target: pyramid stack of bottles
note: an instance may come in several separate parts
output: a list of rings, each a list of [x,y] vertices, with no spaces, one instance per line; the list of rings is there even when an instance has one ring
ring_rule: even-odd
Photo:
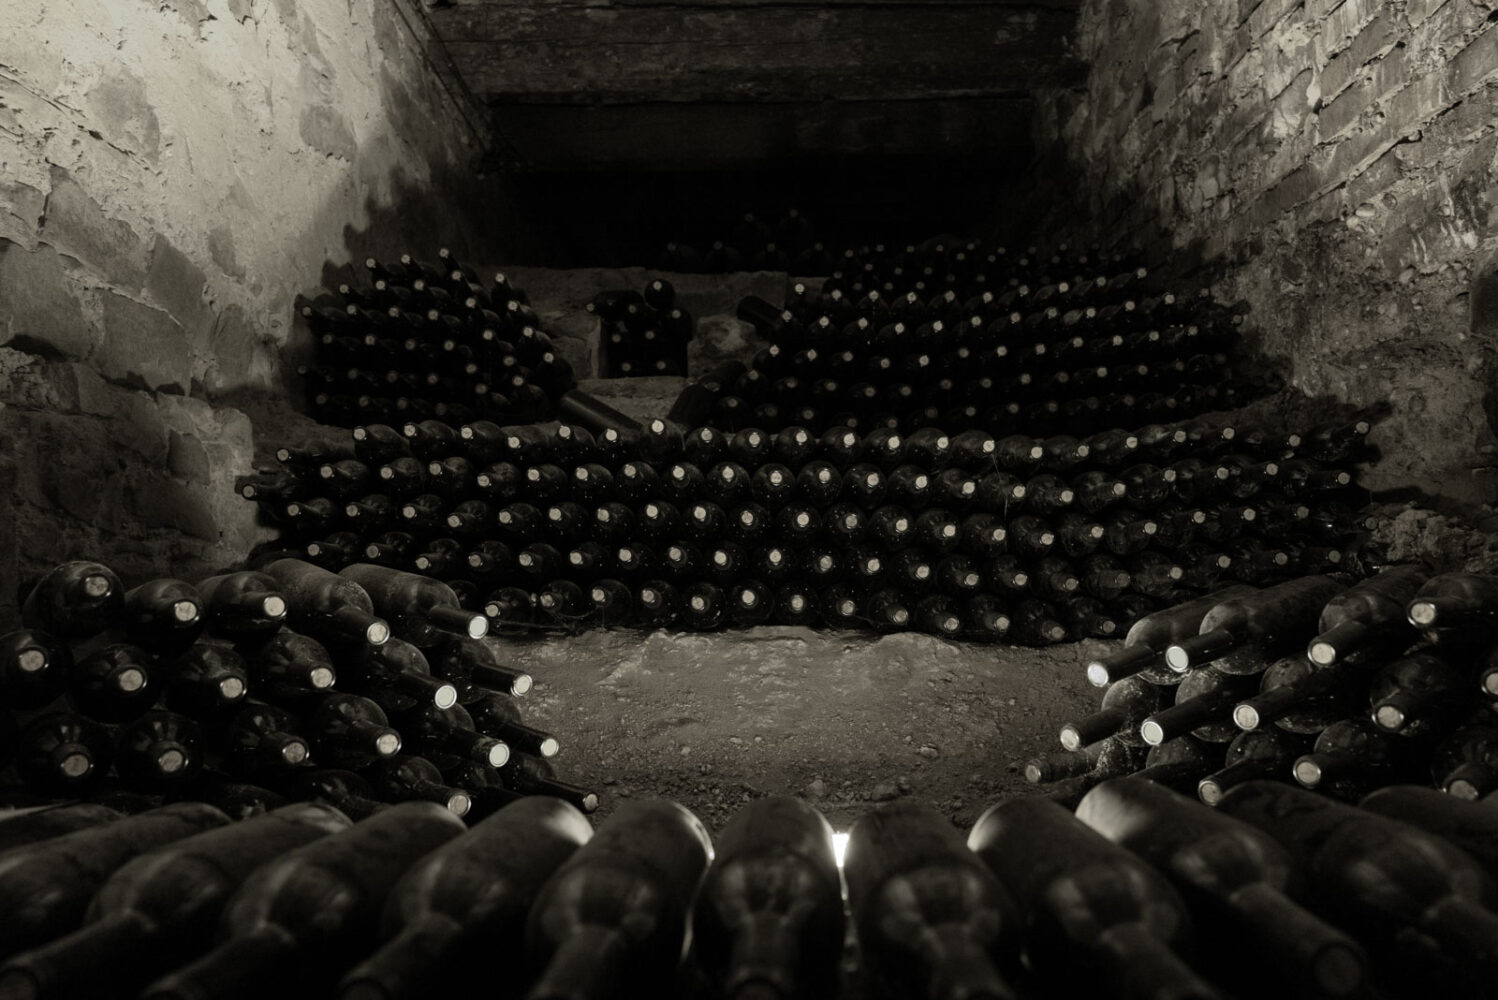
[[[1059,736],[1065,750],[1031,761],[1026,770],[1031,782],[1045,783],[1053,799],[1073,805],[1094,785],[1117,775],[1137,774],[1216,804],[1239,783],[1266,778],[1292,782],[1350,803],[1389,783],[1428,783],[1454,797],[1476,800],[1498,789],[1498,578],[1466,572],[1431,573],[1425,566],[1402,563],[1355,583],[1344,575],[1310,575],[1263,588],[1237,585],[1147,616],[1136,623],[1121,646],[1093,659],[1086,668],[1090,683],[1106,688],[1098,711],[1065,726]]]
[[[594,793],[556,778],[552,762],[561,747],[554,735],[524,724],[520,701],[533,684],[529,674],[502,663],[483,616],[461,610],[452,592],[438,581],[373,565],[351,565],[338,575],[301,560],[285,558],[191,583],[166,577],[127,588],[113,571],[99,562],[73,561],[57,565],[33,584],[20,610],[24,628],[0,637],[0,765],[14,768],[15,784],[33,797],[82,799],[132,810],[179,800],[206,801],[234,815],[316,797],[357,818],[408,798],[436,801],[457,816],[478,820],[515,798],[540,792],[565,798],[588,810],[597,806]]]
[[[1226,792],[1215,809],[1141,776],[1102,781],[1073,810],[1038,796],[992,805],[965,834],[937,809],[913,799],[888,803],[861,816],[848,831],[841,871],[828,821],[805,800],[770,795],[744,805],[715,838],[689,810],[665,799],[631,799],[595,829],[573,805],[545,794],[514,801],[471,827],[434,802],[402,801],[357,820],[323,801],[278,805],[236,821],[206,802],[177,802],[125,816],[105,806],[74,804],[0,820],[0,996],[33,998],[130,997],[158,1000],[262,996],[289,990],[301,998],[388,999],[490,993],[501,974],[506,995],[535,1000],[886,998],[905,1000],[1117,998],[1424,997],[1483,1000],[1498,970],[1498,808],[1414,786],[1387,786],[1354,806],[1274,780],[1247,781]]]
[[[576,383],[571,367],[556,351],[522,289],[513,288],[502,271],[482,278],[443,249],[434,264],[405,255],[395,262],[364,261],[370,284],[345,283],[301,307],[301,314],[314,338],[314,363],[300,367],[311,414],[324,423],[348,427],[367,422],[436,418],[460,422],[480,418],[527,421],[548,419],[555,411],[556,398]]]

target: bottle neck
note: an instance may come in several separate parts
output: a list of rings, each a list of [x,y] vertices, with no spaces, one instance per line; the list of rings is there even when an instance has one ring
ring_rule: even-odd
[[[340,997],[344,1000],[395,1000],[422,995],[423,989],[447,960],[463,937],[464,927],[446,915],[429,911],[414,918],[394,937],[362,963],[349,972],[340,983]]]
[[[1278,978],[1291,980],[1308,995],[1327,997],[1361,996],[1369,975],[1368,960],[1361,947],[1348,936],[1301,907],[1272,885],[1259,881],[1241,885],[1226,897],[1225,902],[1244,933],[1241,941],[1250,942],[1255,952],[1255,963],[1278,970]]]
[[[1091,946],[1104,971],[1102,980],[1114,984],[1119,996],[1155,1000],[1215,1000],[1221,996],[1220,991],[1203,980],[1163,941],[1142,923],[1131,922],[1105,927]]]
[[[539,979],[527,995],[527,1000],[594,1000],[615,994],[618,977],[624,974],[627,955],[624,938],[617,931],[596,925],[584,925],[573,930],[554,952]]]
[[[1377,636],[1378,630],[1371,625],[1355,620],[1347,620],[1319,634],[1308,644],[1307,652],[1311,662],[1323,667],[1332,665],[1348,654],[1368,644]]]
[[[1171,669],[1181,672],[1199,666],[1224,655],[1245,642],[1247,637],[1241,637],[1226,628],[1217,628],[1201,634],[1181,639],[1169,646],[1165,653],[1165,661]]]

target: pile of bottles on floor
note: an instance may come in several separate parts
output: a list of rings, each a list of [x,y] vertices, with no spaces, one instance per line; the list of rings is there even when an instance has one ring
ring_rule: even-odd
[[[557,353],[522,289],[513,288],[503,272],[481,278],[444,248],[434,264],[405,255],[390,263],[367,258],[368,286],[345,283],[300,308],[314,339],[314,363],[298,368],[305,383],[309,412],[322,422],[344,427],[366,422],[435,418],[457,421],[486,418],[523,422],[548,419],[554,412],[557,398],[576,383],[570,364]]]
[[[553,735],[524,723],[518,699],[533,685],[529,674],[501,662],[482,615],[461,610],[450,589],[430,578],[371,565],[353,565],[338,574],[290,557],[198,581],[159,578],[128,588],[102,563],[79,560],[56,565],[30,587],[21,608],[22,629],[0,636],[0,762],[9,784],[42,799],[79,798],[132,811],[178,800],[204,801],[234,816],[298,800],[324,799],[356,819],[370,814],[383,802],[429,799],[460,818],[477,820],[525,794],[545,793],[596,809],[595,794],[556,778],[552,762],[561,747]]]
[[[598,348],[598,369],[601,378],[620,378],[658,376],[685,376],[687,372],[687,347],[695,332],[692,314],[677,303],[675,286],[666,278],[654,278],[642,290],[620,289],[601,292],[585,308],[599,321]]]
[[[1119,777],[1097,784],[1073,811],[1038,796],[993,805],[965,835],[943,813],[912,799],[870,810],[848,831],[841,872],[827,819],[801,799],[767,796],[744,805],[714,839],[688,808],[663,799],[626,801],[595,830],[571,804],[546,795],[514,801],[470,828],[434,802],[396,803],[358,821],[326,803],[290,803],[236,822],[208,803],[177,803],[123,817],[104,807],[77,804],[0,820],[0,996],[34,998],[133,997],[182,1000],[272,995],[360,1000],[493,993],[535,1000],[890,998],[901,1000],[1145,998],[1412,997],[1489,998],[1498,966],[1498,804],[1466,802],[1420,786],[1387,786],[1355,806],[1278,781],[1248,781],[1229,790],[1214,809],[1143,777]]]

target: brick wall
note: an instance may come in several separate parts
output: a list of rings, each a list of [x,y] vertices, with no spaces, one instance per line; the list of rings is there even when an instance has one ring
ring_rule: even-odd
[[[292,321],[298,295],[314,291],[347,261],[409,249],[431,255],[440,243],[484,260],[501,257],[475,233],[506,230],[505,205],[472,170],[487,141],[482,115],[436,67],[411,0],[39,0],[0,6],[0,478],[0,625],[6,624],[15,579],[59,558],[93,555],[114,563],[130,579],[170,570],[188,576],[242,555],[256,534],[248,505],[232,496],[232,477],[251,468],[250,422],[230,404],[245,394],[281,392],[285,368],[306,336]]]
[[[1498,190],[1498,31],[1489,5],[1462,0],[1086,0],[1076,30],[1077,55],[1091,66],[1085,86],[1045,93],[1036,122],[1042,172],[1064,177],[1070,216],[1093,218],[1103,240],[1142,241],[1163,270],[1213,281],[1220,298],[1246,299],[1255,311],[1256,347],[1283,368],[1303,394],[1365,405],[1387,400],[1393,412],[1375,431],[1386,457],[1365,479],[1376,488],[1408,488],[1473,504],[1498,500],[1492,391],[1498,333],[1490,290],[1498,233],[1491,221]]]

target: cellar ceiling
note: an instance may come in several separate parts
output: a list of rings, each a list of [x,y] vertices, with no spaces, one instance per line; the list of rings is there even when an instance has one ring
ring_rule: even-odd
[[[429,11],[431,23],[466,87],[490,109],[507,158],[527,170],[670,170],[786,166],[856,157],[990,161],[997,156],[1028,157],[1033,92],[1038,88],[1081,78],[1066,41],[1076,19],[1077,0],[452,0]]]

